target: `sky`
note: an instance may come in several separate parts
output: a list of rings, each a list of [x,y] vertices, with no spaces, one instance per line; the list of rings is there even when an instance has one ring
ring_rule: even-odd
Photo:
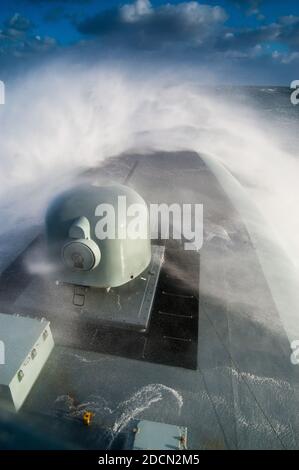
[[[0,79],[7,69],[20,65],[30,65],[48,58],[71,53],[78,57],[99,60],[99,57],[110,56],[121,58],[131,57],[144,59],[148,61],[210,67],[218,74],[221,82],[221,75],[226,75],[233,82],[238,81],[249,84],[269,82],[288,85],[292,80],[299,79],[299,0],[209,0],[203,1],[123,0],[0,0]]]

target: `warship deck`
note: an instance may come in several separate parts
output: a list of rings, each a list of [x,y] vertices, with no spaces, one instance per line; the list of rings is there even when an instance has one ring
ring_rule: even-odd
[[[196,153],[189,152],[157,153],[142,155],[126,155],[108,160],[105,164],[86,170],[80,180],[96,183],[124,183],[138,191],[148,203],[198,203],[204,206],[204,242],[199,255],[188,252],[183,257],[181,248],[171,241],[165,244],[166,260],[160,274],[148,335],[131,337],[128,345],[120,332],[111,338],[103,333],[100,328],[93,328],[86,341],[73,341],[58,334],[61,329],[59,321],[51,320],[56,345],[52,354],[18,416],[21,423],[30,423],[33,434],[37,429],[41,435],[51,436],[58,447],[62,443],[74,448],[102,449],[107,448],[127,448],[130,444],[130,434],[137,420],[141,419],[188,427],[188,449],[268,449],[299,448],[298,385],[298,369],[290,361],[290,343],[261,266],[256,250],[242,218],[203,159]],[[9,276],[15,275],[19,263],[17,259],[13,269],[6,267],[1,276],[0,311],[23,313],[20,295],[9,291]],[[85,409],[96,413],[92,425],[87,428],[82,423],[82,416]],[[165,301],[164,295],[167,289],[174,297]],[[47,302],[45,298],[45,304],[37,306],[43,314]],[[22,285],[22,275],[17,281]],[[26,445],[15,442],[15,446]],[[81,324],[84,331],[84,317]]]

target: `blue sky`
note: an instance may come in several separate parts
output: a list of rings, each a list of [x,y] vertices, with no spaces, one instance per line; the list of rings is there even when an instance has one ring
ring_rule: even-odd
[[[0,0],[0,71],[19,62],[28,63],[72,49],[78,54],[96,56],[98,51],[102,53],[113,53],[124,56],[129,54],[167,61],[190,63],[199,65],[209,63],[218,64],[220,70],[240,70],[244,79],[248,71],[249,81],[256,75],[258,83],[264,77],[267,82],[271,76],[273,82],[288,83],[299,76],[299,0],[213,0],[199,1],[125,0],[121,2],[116,0]]]

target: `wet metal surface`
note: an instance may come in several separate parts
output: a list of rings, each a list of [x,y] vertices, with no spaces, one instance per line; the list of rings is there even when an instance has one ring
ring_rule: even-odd
[[[200,252],[200,283],[198,271],[194,270],[195,256],[177,264],[171,256],[171,242],[168,248],[169,257],[161,272],[159,303],[154,305],[153,328],[157,324],[166,328],[166,333],[155,343],[149,345],[157,363],[163,349],[182,348],[178,357],[183,357],[185,348],[196,352],[196,361],[187,368],[143,361],[118,355],[57,346],[30,395],[21,413],[25,418],[33,417],[39,428],[79,447],[96,448],[127,445],[129,441],[121,436],[128,436],[135,419],[145,419],[188,428],[188,448],[195,449],[267,449],[298,448],[299,420],[297,411],[299,406],[298,369],[290,361],[290,346],[253,245],[240,215],[235,210],[216,179],[196,153],[178,152],[146,155],[124,156],[107,162],[104,167],[92,170],[83,177],[99,182],[121,182],[125,180],[149,202],[183,203],[200,203],[204,205],[204,244]],[[88,430],[82,424],[82,416],[85,409],[95,412],[95,420]],[[170,277],[175,288],[170,289],[167,283]],[[99,339],[99,343],[106,337],[103,330]]]

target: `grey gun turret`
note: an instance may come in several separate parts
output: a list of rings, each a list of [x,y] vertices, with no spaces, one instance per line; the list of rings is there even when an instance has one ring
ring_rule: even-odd
[[[115,287],[125,284],[143,272],[149,264],[151,259],[151,250],[149,230],[149,217],[146,203],[138,193],[130,188],[120,185],[98,187],[94,186],[81,186],[65,192],[57,197],[49,207],[46,217],[46,230],[50,261],[55,263],[57,280],[68,283],[96,287]],[[127,215],[127,208],[139,208],[138,222],[142,230],[142,237],[132,237],[132,233],[128,233],[128,229],[131,219]],[[104,225],[108,225],[106,238],[98,236],[99,228],[103,229]]]

